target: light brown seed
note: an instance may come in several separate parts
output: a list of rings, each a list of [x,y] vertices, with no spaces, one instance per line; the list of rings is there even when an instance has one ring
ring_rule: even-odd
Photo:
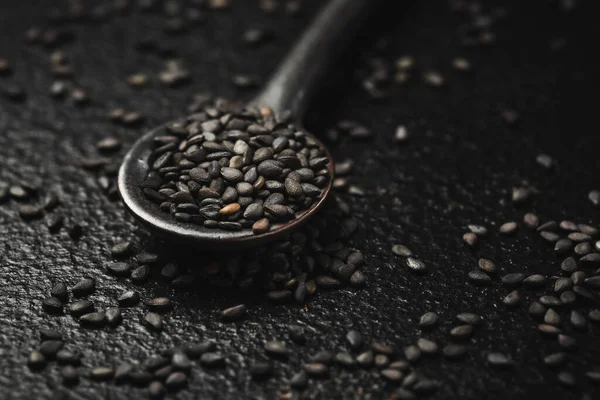
[[[262,218],[254,223],[252,226],[253,233],[255,234],[259,234],[268,232],[270,229],[270,221],[266,218]]]
[[[225,216],[231,215],[239,211],[241,207],[239,203],[231,203],[227,205],[220,209],[219,214]]]

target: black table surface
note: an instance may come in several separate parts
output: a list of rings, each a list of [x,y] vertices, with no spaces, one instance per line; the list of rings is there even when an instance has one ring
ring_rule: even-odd
[[[309,128],[320,136],[342,119],[353,119],[374,130],[374,140],[362,142],[345,138],[330,146],[337,161],[353,159],[356,165],[348,181],[366,190],[364,197],[342,193],[361,222],[362,239],[353,244],[365,254],[367,287],[319,293],[305,305],[270,305],[259,296],[217,291],[176,291],[155,278],[139,288],[143,298],[166,294],[175,302],[163,333],[151,333],[140,324],[144,311],[141,306],[124,312],[124,322],[115,330],[85,330],[69,316],[50,316],[42,311],[41,302],[57,279],[72,285],[83,275],[97,278],[99,289],[92,297],[100,304],[114,304],[114,296],[133,284],[106,275],[103,268],[111,259],[106,245],[130,239],[142,250],[150,241],[118,202],[111,201],[102,193],[94,174],[79,168],[79,159],[96,153],[95,142],[109,135],[122,139],[125,148],[150,127],[185,114],[193,94],[207,92],[229,98],[249,100],[258,88],[238,90],[231,83],[231,74],[246,73],[264,82],[319,7],[320,0],[305,1],[299,16],[289,17],[281,9],[269,15],[260,10],[256,1],[234,1],[230,11],[206,11],[204,23],[181,36],[164,36],[162,17],[130,12],[99,23],[62,23],[60,27],[74,32],[74,39],[61,45],[72,60],[75,84],[88,92],[91,103],[84,108],[50,97],[49,49],[24,44],[23,35],[30,26],[43,26],[51,9],[66,9],[66,2],[25,0],[0,3],[0,57],[12,62],[13,75],[0,78],[0,87],[15,83],[25,89],[27,98],[19,103],[0,97],[0,180],[10,183],[30,181],[60,194],[67,220],[80,222],[85,231],[79,241],[70,241],[65,230],[52,236],[42,221],[22,222],[14,200],[0,205],[0,398],[99,398],[122,399],[142,396],[145,390],[83,379],[77,387],[63,387],[56,364],[37,374],[28,370],[26,354],[39,344],[39,328],[52,327],[65,331],[67,347],[84,353],[84,366],[111,365],[127,360],[143,361],[161,349],[204,339],[215,339],[230,359],[222,372],[193,367],[189,387],[172,398],[279,398],[285,381],[315,350],[343,348],[345,331],[355,327],[370,340],[388,342],[402,349],[422,335],[445,345],[458,312],[477,312],[485,322],[466,343],[470,351],[465,360],[452,362],[437,356],[424,356],[415,368],[441,385],[432,398],[580,398],[584,392],[597,397],[600,391],[583,373],[600,365],[599,326],[578,333],[565,323],[564,330],[578,340],[578,350],[570,355],[566,369],[574,372],[577,386],[568,389],[557,382],[557,370],[544,366],[542,356],[560,350],[555,339],[542,338],[526,309],[539,292],[523,291],[524,303],[513,311],[500,302],[509,291],[495,277],[490,287],[473,286],[466,278],[481,256],[495,261],[503,273],[518,271],[555,275],[561,261],[538,235],[522,228],[511,238],[497,234],[498,225],[533,210],[543,221],[567,219],[596,225],[600,216],[586,196],[598,186],[600,136],[597,129],[592,77],[596,74],[593,2],[579,2],[570,10],[566,1],[506,1],[481,4],[486,15],[502,7],[508,15],[494,24],[495,42],[484,46],[464,47],[457,32],[470,19],[468,11],[457,12],[445,1],[391,2],[338,65],[308,115]],[[312,398],[388,398],[395,388],[369,372],[337,370],[331,379],[314,382],[304,394]],[[264,340],[286,337],[286,325],[295,321],[309,327],[309,344],[297,346],[288,362],[277,362],[276,376],[258,384],[250,379],[246,366],[261,355]],[[361,86],[360,73],[374,55],[392,64],[401,55],[414,55],[417,67],[406,85],[391,85],[384,99],[372,99]],[[164,88],[155,78],[165,60],[135,51],[135,42],[150,35],[163,38],[191,71],[192,82],[177,89]],[[395,243],[405,243],[431,270],[421,277],[411,273],[390,250]],[[117,127],[104,116],[116,105],[146,115],[144,125],[135,128]],[[240,41],[243,31],[252,27],[266,27],[275,33],[274,40],[258,48],[249,48]],[[219,322],[218,311],[242,300],[251,305],[246,319],[233,325]],[[487,225],[491,234],[471,250],[460,239],[470,223]],[[511,188],[527,182],[540,191],[533,200],[520,208],[510,202]],[[517,365],[507,370],[491,369],[484,355],[499,350],[514,359]],[[441,315],[441,326],[430,333],[419,330],[418,317],[428,310]],[[149,86],[138,90],[126,84],[127,75],[144,71],[152,77]],[[444,88],[426,86],[420,75],[430,69],[442,72]],[[450,62],[459,55],[471,60],[472,72],[454,71]],[[542,168],[535,160],[539,153],[549,153],[558,163],[552,171]],[[396,126],[405,124],[411,137],[404,146],[393,142]],[[501,116],[506,108],[518,111],[519,121],[511,126]]]

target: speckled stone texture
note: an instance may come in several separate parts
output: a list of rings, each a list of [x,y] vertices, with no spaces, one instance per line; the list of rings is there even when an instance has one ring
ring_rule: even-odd
[[[132,14],[112,17],[108,23],[72,23],[75,40],[62,46],[71,57],[77,85],[85,89],[92,100],[86,108],[50,98],[49,50],[23,45],[23,32],[32,25],[43,25],[43,15],[67,2],[23,0],[0,3],[0,56],[15,65],[12,77],[0,77],[0,87],[14,81],[26,89],[27,99],[16,104],[0,96],[0,180],[12,183],[28,179],[60,194],[67,224],[79,221],[85,230],[80,241],[70,240],[64,228],[57,236],[49,233],[43,221],[21,222],[14,200],[0,206],[0,399],[127,399],[144,397],[147,390],[81,379],[79,386],[63,387],[56,363],[35,374],[26,367],[26,354],[39,344],[39,328],[54,327],[65,333],[67,349],[82,351],[84,367],[114,365],[131,359],[141,362],[161,349],[212,338],[228,356],[227,368],[213,372],[194,365],[188,387],[173,397],[181,399],[276,398],[291,375],[317,350],[343,348],[346,330],[356,328],[367,338],[403,346],[414,344],[421,333],[417,318],[427,310],[441,314],[440,328],[423,335],[445,345],[456,313],[470,311],[483,315],[484,324],[467,343],[469,353],[464,361],[447,361],[438,356],[423,356],[416,369],[442,385],[433,398],[490,399],[535,398],[580,399],[583,392],[600,397],[600,392],[582,374],[600,362],[599,326],[575,335],[579,347],[568,367],[577,377],[577,388],[569,389],[557,384],[556,371],[542,365],[542,356],[559,349],[555,340],[541,337],[525,309],[536,293],[522,290],[525,306],[509,311],[500,301],[509,291],[496,278],[489,288],[474,287],[465,278],[481,256],[493,260],[503,273],[522,271],[556,274],[559,263],[548,244],[523,228],[512,239],[495,233],[502,221],[520,220],[526,211],[535,210],[542,220],[565,218],[598,225],[600,213],[587,199],[587,192],[598,187],[600,137],[597,133],[595,95],[591,82],[599,68],[590,58],[597,45],[592,30],[597,22],[589,1],[566,13],[553,1],[492,2],[505,5],[511,14],[494,28],[497,43],[481,48],[461,48],[455,29],[466,20],[463,14],[452,13],[446,2],[426,1],[390,6],[338,66],[309,115],[309,128],[320,136],[339,119],[354,119],[373,129],[376,138],[366,144],[345,139],[331,148],[337,160],[353,157],[357,164],[349,180],[365,189],[366,197],[344,195],[362,224],[362,239],[354,244],[366,255],[368,288],[321,292],[304,306],[271,306],[259,295],[218,290],[178,291],[155,279],[139,287],[143,299],[167,294],[175,304],[160,335],[142,327],[144,306],[123,310],[124,321],[117,329],[85,330],[69,316],[49,316],[40,307],[55,280],[72,285],[85,275],[97,278],[99,289],[90,297],[100,306],[116,305],[116,295],[135,285],[105,274],[104,266],[112,260],[106,246],[131,238],[140,250],[150,241],[118,202],[109,201],[99,187],[94,174],[78,168],[79,159],[96,153],[94,143],[110,134],[123,140],[125,149],[148,128],[185,114],[193,93],[209,91],[220,96],[250,99],[256,90],[238,91],[229,82],[232,73],[249,73],[263,82],[316,11],[319,1],[307,1],[299,17],[262,14],[255,1],[235,1],[231,12],[206,12],[206,23],[183,35],[165,38],[191,71],[192,83],[177,89],[165,89],[155,80],[164,60],[134,51],[134,42],[150,34],[162,36],[161,17]],[[390,61],[403,54],[413,54],[420,67],[409,84],[391,88],[388,98],[373,102],[352,76],[379,36],[386,38],[387,47],[375,53]],[[311,382],[306,398],[387,398],[395,388],[370,372],[334,370],[332,379]],[[261,343],[274,337],[286,341],[294,353],[287,362],[275,361],[275,376],[262,383],[251,382],[247,366],[264,356]],[[118,127],[104,117],[114,105],[142,112],[147,121],[137,129]],[[431,270],[424,276],[413,275],[390,250],[394,243],[405,243]],[[275,41],[252,50],[240,42],[244,29],[265,25],[276,33]],[[510,204],[510,188],[525,179],[541,191],[533,202],[517,209]],[[491,234],[472,251],[460,240],[468,223],[486,224]],[[232,324],[220,323],[217,312],[242,300],[250,305],[246,320]],[[511,371],[492,370],[484,360],[487,351],[506,352],[517,364]],[[286,323],[307,324],[310,338],[306,346],[295,345],[287,338]],[[429,67],[440,71],[448,84],[440,89],[427,87],[418,76]],[[152,80],[146,89],[134,89],[125,82],[128,74],[148,72]],[[398,124],[407,125],[411,140],[404,146],[393,145],[393,132]],[[469,58],[474,70],[467,74],[452,70],[451,59],[460,55]],[[559,166],[548,172],[534,162],[540,151],[554,156]],[[507,106],[520,111],[518,125],[509,128],[500,115]],[[566,38],[564,49],[552,52],[549,43],[556,38]]]

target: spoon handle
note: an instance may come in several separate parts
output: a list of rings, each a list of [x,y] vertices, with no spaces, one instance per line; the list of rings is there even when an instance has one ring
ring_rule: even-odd
[[[260,93],[250,104],[259,107],[267,106],[272,108],[276,116],[280,116],[285,111],[291,112],[294,119],[298,121],[302,118],[308,100],[333,62],[355,35],[371,10],[379,0],[331,0],[323,8],[292,49]]]

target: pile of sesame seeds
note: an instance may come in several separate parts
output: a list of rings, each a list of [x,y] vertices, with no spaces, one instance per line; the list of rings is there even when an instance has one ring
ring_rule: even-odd
[[[296,129],[293,124],[276,121],[270,109],[234,109],[230,103],[222,100],[188,117],[185,121],[178,121],[167,125],[164,133],[157,136],[154,141],[155,146],[149,160],[150,169],[142,185],[144,195],[178,221],[199,225],[206,228],[238,231],[249,228],[256,235],[268,232],[273,224],[279,224],[295,219],[319,200],[330,180],[330,173],[328,167],[331,162],[324,147],[309,135]]]

